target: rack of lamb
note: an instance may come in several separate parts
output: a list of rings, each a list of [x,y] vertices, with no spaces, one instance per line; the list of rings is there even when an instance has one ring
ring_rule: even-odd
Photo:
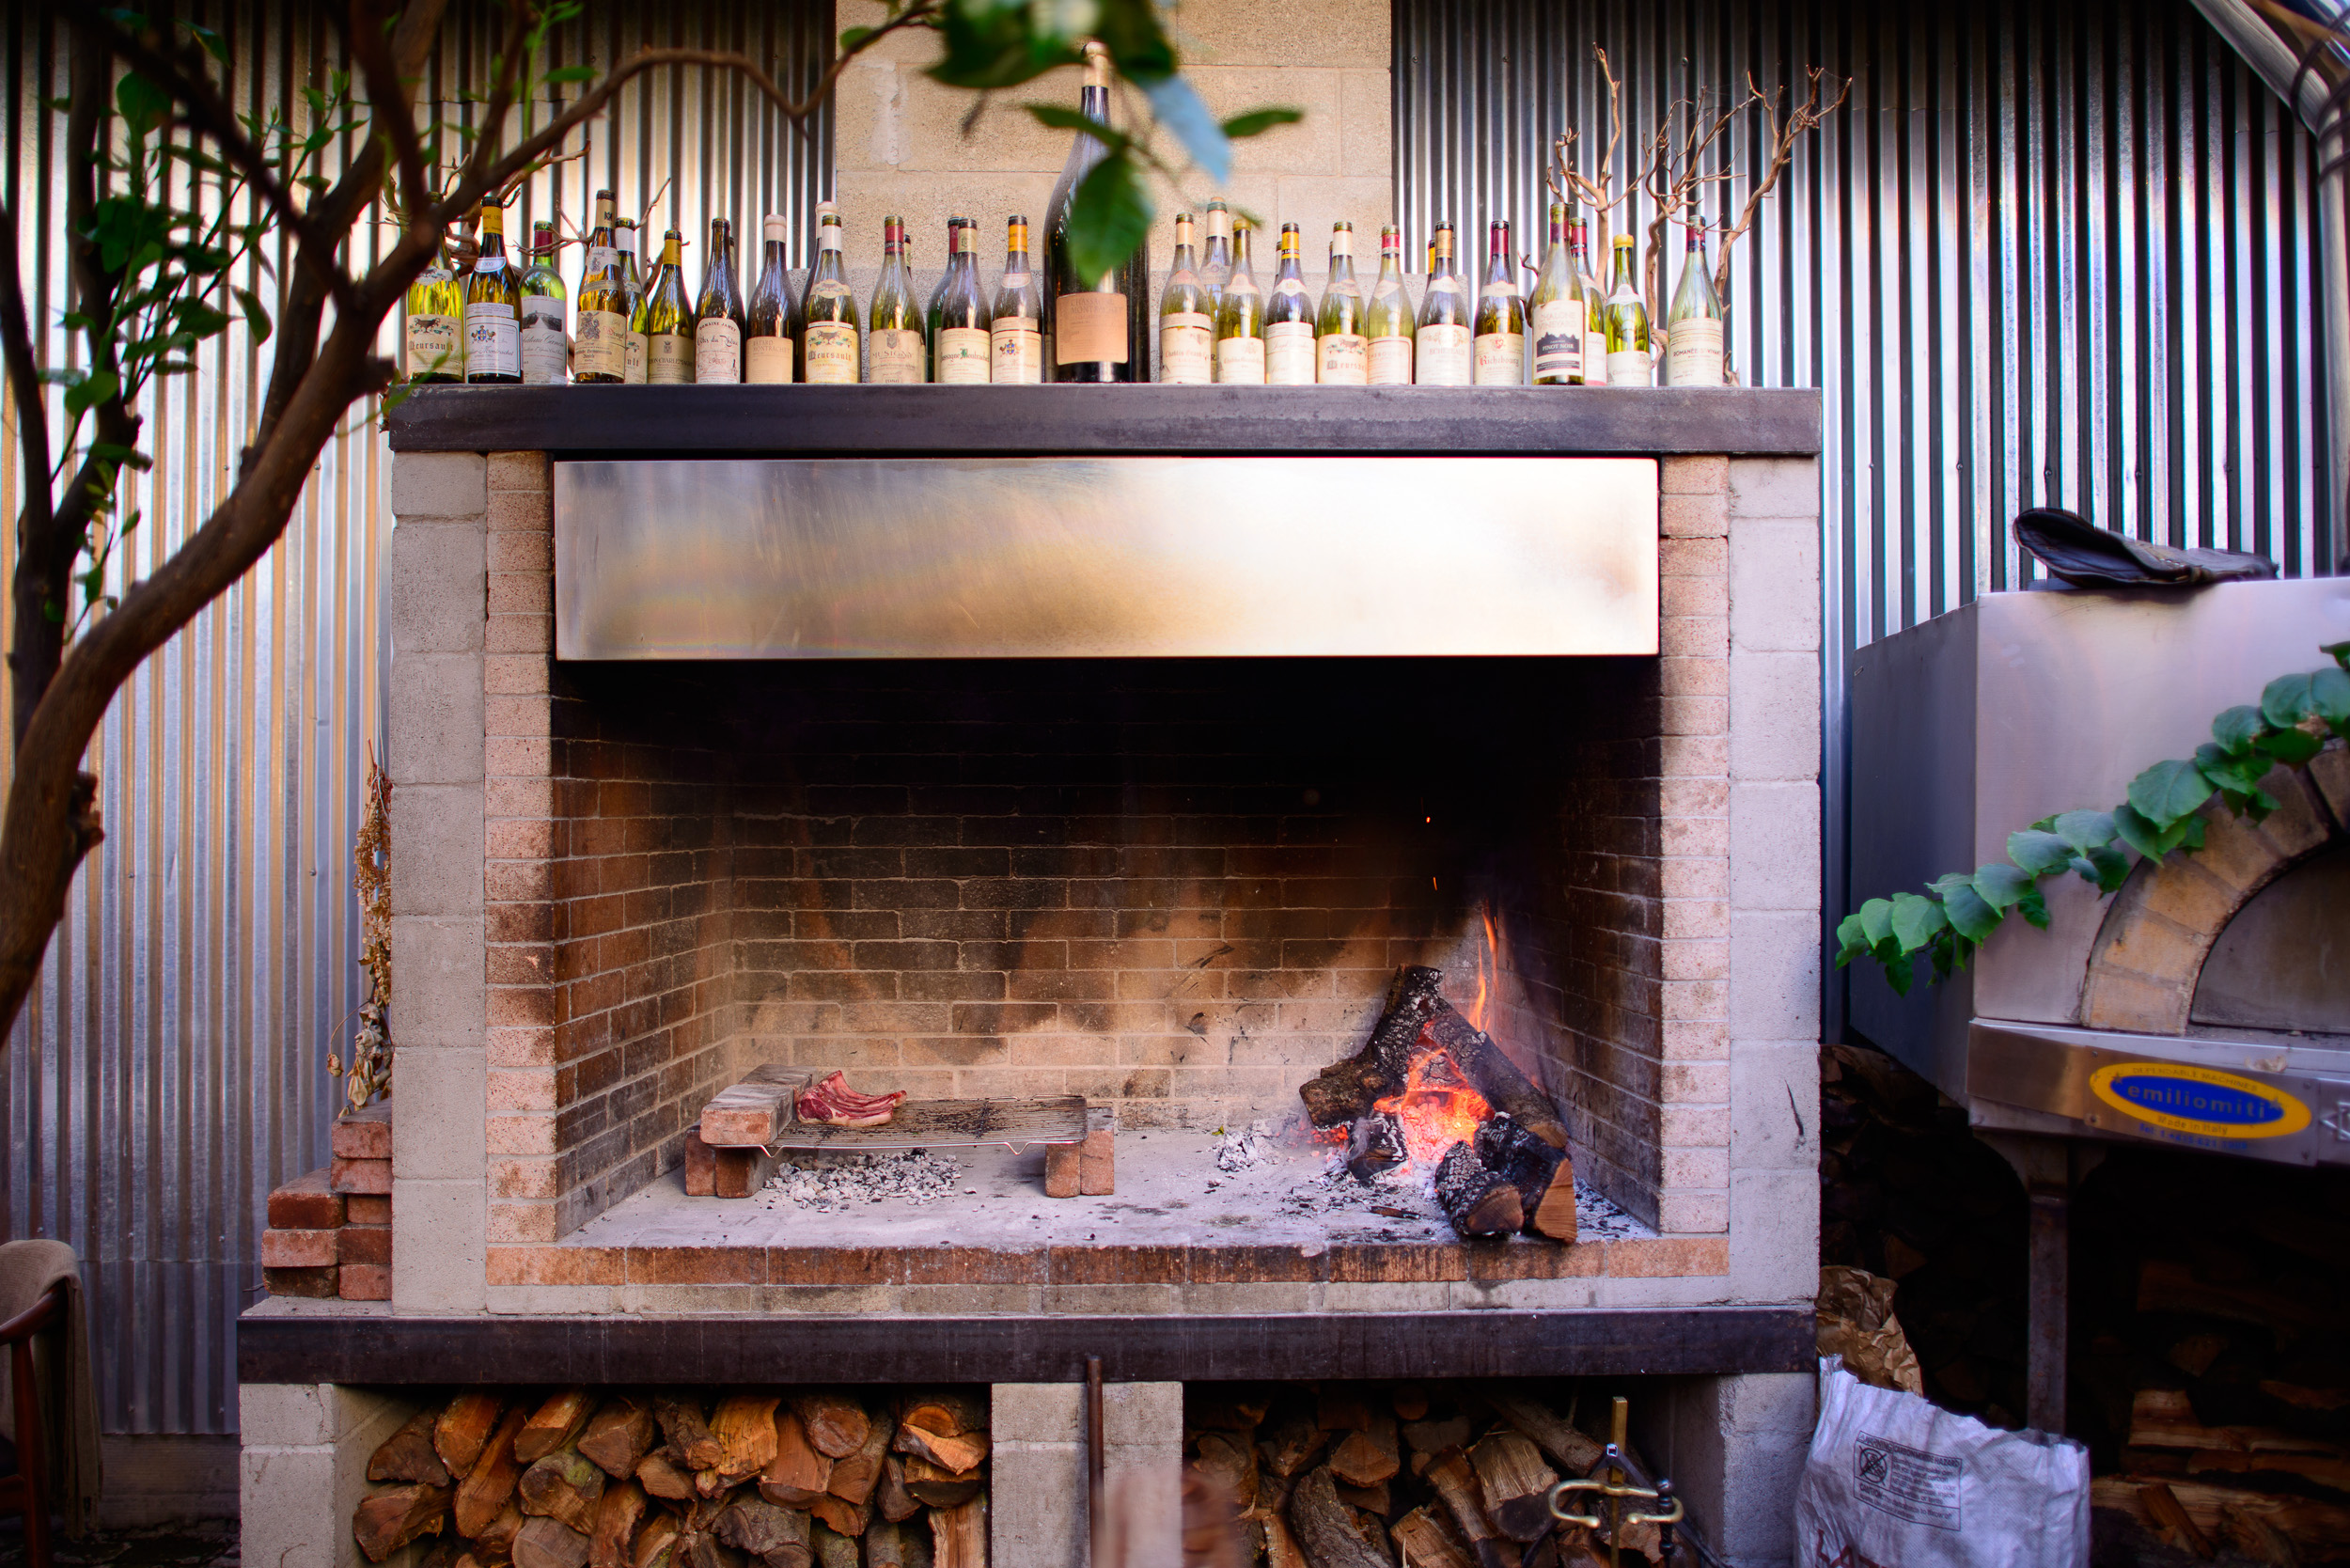
[[[886,1124],[906,1096],[903,1090],[879,1095],[861,1094],[848,1088],[843,1072],[838,1071],[798,1095],[795,1102],[796,1116],[803,1121],[846,1127],[872,1127]]]

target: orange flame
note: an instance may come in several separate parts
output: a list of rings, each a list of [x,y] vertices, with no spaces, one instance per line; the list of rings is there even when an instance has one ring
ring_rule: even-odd
[[[1373,1110],[1395,1115],[1402,1131],[1407,1160],[1415,1167],[1433,1166],[1453,1143],[1473,1139],[1479,1125],[1492,1114],[1489,1103],[1463,1079],[1451,1058],[1442,1051],[1431,1051],[1413,1061],[1406,1087],[1401,1094],[1374,1102]]]
[[[1463,1012],[1471,1025],[1479,1030],[1490,1032],[1489,1007],[1498,991],[1498,939],[1495,917],[1488,907],[1480,910],[1484,948],[1477,955],[1477,986],[1475,999]]]

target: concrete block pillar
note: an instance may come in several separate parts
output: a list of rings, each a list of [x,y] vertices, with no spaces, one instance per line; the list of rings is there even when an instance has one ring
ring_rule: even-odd
[[[1087,1568],[1090,1532],[1084,1384],[995,1384],[991,1401],[990,1561],[1020,1568]],[[1179,1383],[1123,1383],[1104,1386],[1105,1493],[1115,1509],[1115,1530],[1124,1545],[1121,1568],[1176,1568],[1181,1560],[1180,1480],[1183,1438],[1183,1386]]]
[[[240,1480],[241,1549],[243,1560],[285,1568],[363,1568],[351,1527],[352,1513],[368,1489],[366,1467],[374,1450],[421,1407],[413,1400],[333,1385],[245,1385],[239,1390],[242,1457]]]
[[[1634,1398],[1634,1442],[1643,1457],[1672,1480],[1703,1540],[1732,1568],[1789,1568],[1794,1560],[1794,1501],[1816,1418],[1817,1380],[1812,1373],[1764,1373],[1673,1380],[1654,1396]]]

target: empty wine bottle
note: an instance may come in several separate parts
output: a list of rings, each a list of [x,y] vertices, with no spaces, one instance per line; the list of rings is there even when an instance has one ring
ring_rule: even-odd
[[[1250,226],[1244,222],[1235,225],[1233,236],[1234,261],[1217,314],[1215,351],[1215,379],[1218,384],[1262,385],[1265,379],[1264,298],[1253,276],[1249,253]]]
[[[525,384],[564,384],[568,380],[567,297],[564,284],[555,267],[556,242],[554,223],[541,221],[532,224],[532,264],[520,280],[522,314],[521,347],[523,379]]]
[[[1284,223],[1279,236],[1276,281],[1264,307],[1265,384],[1277,385],[1308,385],[1315,382],[1315,310],[1302,279],[1301,259],[1302,235],[1296,223]]]
[[[1449,221],[1438,221],[1431,245],[1431,275],[1418,319],[1415,353],[1417,384],[1464,387],[1472,384],[1472,311],[1454,264],[1454,230]]]
[[[1006,265],[991,310],[991,383],[1001,384],[1037,384],[1043,380],[1041,290],[1030,265],[1028,226],[1025,215],[1015,214],[1008,220]]]
[[[873,384],[920,384],[926,381],[927,356],[923,319],[904,260],[905,229],[902,218],[892,215],[884,218],[884,259],[869,311],[867,329],[868,379]]]
[[[695,380],[697,384],[733,384],[743,381],[743,352],[746,317],[736,277],[732,227],[728,219],[715,218],[711,221],[711,251],[706,259],[703,284],[695,310]]]
[[[977,224],[958,218],[952,226],[952,247],[939,294],[932,334],[933,381],[943,384],[987,384],[991,380],[991,308],[981,285],[975,250]]]
[[[1510,242],[1510,224],[1497,219],[1489,225],[1489,260],[1479,296],[1473,339],[1473,384],[1480,385],[1522,385],[1526,376],[1526,318]]]
[[[1158,361],[1160,382],[1170,384],[1208,384],[1213,379],[1214,306],[1198,274],[1193,243],[1194,223],[1189,213],[1176,218],[1174,257],[1162,297]]]
[[[861,353],[859,312],[848,281],[843,255],[840,213],[835,203],[823,202],[818,207],[818,253],[801,303],[801,363],[804,379],[810,384],[853,384],[860,381]]]
[[[744,379],[750,384],[788,384],[794,380],[794,332],[786,265],[787,220],[780,214],[767,214],[762,221],[763,251],[762,269],[747,310],[744,349]]]
[[[1342,221],[1334,224],[1330,243],[1327,281],[1317,319],[1316,380],[1323,384],[1364,385],[1368,379],[1368,338],[1365,333],[1366,304],[1352,263],[1353,233],[1352,224]]]

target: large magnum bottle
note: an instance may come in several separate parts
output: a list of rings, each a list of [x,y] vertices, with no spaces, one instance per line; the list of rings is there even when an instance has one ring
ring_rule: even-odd
[[[1516,266],[1510,245],[1510,226],[1505,219],[1491,223],[1489,261],[1477,306],[1474,341],[1474,384],[1480,385],[1522,385],[1526,378],[1526,317],[1516,280]]]
[[[705,275],[695,313],[695,382],[698,384],[729,384],[741,383],[746,318],[736,278],[733,235],[730,221],[716,217],[711,221],[711,250],[705,264]]]
[[[503,211],[493,204],[481,208],[480,253],[465,284],[465,380],[472,384],[519,384],[522,380],[519,280],[503,246]]]
[[[870,382],[876,384],[925,383],[928,355],[922,309],[916,298],[913,281],[904,262],[905,227],[901,217],[885,216],[884,260],[870,306],[867,345]]]
[[[1176,217],[1173,262],[1162,298],[1157,362],[1160,381],[1169,384],[1208,384],[1212,380],[1214,307],[1198,276],[1194,256],[1192,217],[1187,213]]]
[[[1566,205],[1556,201],[1548,207],[1548,248],[1529,305],[1529,329],[1534,341],[1533,380],[1537,385],[1576,385],[1583,384],[1588,311],[1580,274],[1568,245]]]
[[[977,221],[957,219],[953,233],[953,247],[939,295],[932,336],[933,380],[942,384],[985,384],[991,382],[991,307],[981,284],[976,255]]]
[[[554,264],[557,244],[553,223],[541,221],[532,225],[532,264],[521,278],[522,332],[521,346],[523,374],[525,384],[564,384],[568,379],[567,296],[563,283]]]
[[[1067,237],[1069,209],[1081,183],[1104,156],[1104,145],[1089,134],[1078,133],[1046,211],[1045,324],[1046,350],[1053,380],[1063,383],[1120,383],[1147,380],[1148,271],[1143,246],[1109,274],[1089,278],[1076,275],[1070,262]],[[1106,125],[1108,118],[1108,55],[1100,44],[1089,42],[1080,109],[1089,119]]]
[[[786,267],[787,220],[780,214],[767,214],[762,223],[764,255],[761,273],[748,307],[744,348],[744,381],[752,384],[790,384],[794,378],[794,334]]]
[[[1042,381],[1042,295],[1029,261],[1028,224],[1024,214],[1013,214],[1008,220],[1007,260],[992,307],[990,324],[991,383],[998,384],[1037,384]]]
[[[1684,274],[1668,315],[1665,382],[1668,386],[1722,386],[1725,380],[1724,308],[1713,282],[1703,246],[1703,227],[1693,215],[1687,229],[1687,251]]]
[[[818,207],[818,255],[802,301],[800,362],[804,380],[813,384],[854,384],[860,381],[860,334],[857,306],[848,282],[843,254],[840,212],[833,202],[823,202]]]
[[[608,189],[596,194],[594,227],[590,232],[577,294],[576,337],[573,356],[574,381],[584,384],[619,384],[625,379],[630,310],[627,283],[617,246],[614,195]]]
[[[1449,221],[1438,221],[1432,243],[1431,274],[1418,321],[1416,349],[1416,382],[1421,385],[1468,386],[1472,381],[1472,311],[1454,264],[1454,228]]]

